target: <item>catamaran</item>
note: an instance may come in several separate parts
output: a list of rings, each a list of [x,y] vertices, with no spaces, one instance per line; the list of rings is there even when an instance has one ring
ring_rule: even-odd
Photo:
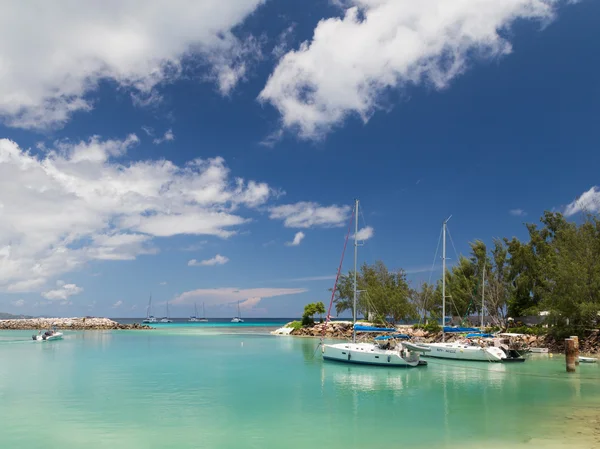
[[[449,343],[445,343],[445,334],[448,332],[473,332],[479,330],[472,328],[453,328],[445,326],[446,306],[446,237],[447,224],[451,216],[443,222],[442,287],[442,327],[442,343],[419,343],[408,345],[429,349],[424,355],[429,357],[458,360],[480,361],[493,362],[501,362],[508,357],[505,352],[500,348],[493,346],[487,346],[482,342],[481,346],[468,343],[457,342]]]
[[[353,330],[352,343],[322,344],[322,356],[324,360],[366,365],[397,367],[414,367],[428,364],[420,359],[419,352],[427,352],[429,349],[417,347],[412,350],[398,339],[404,337],[396,334],[396,328],[380,328],[369,326],[357,325],[356,321],[357,291],[357,274],[358,238],[358,215],[359,201],[355,200],[354,214],[355,218],[354,249],[354,276],[353,299]],[[362,342],[356,342],[356,332],[389,333],[389,335],[376,338],[374,343]],[[327,323],[330,318],[328,312]]]
[[[194,315],[187,321],[192,322],[208,322],[208,319],[206,319],[205,315],[204,302],[203,305],[203,318],[199,318],[198,315],[197,310],[197,306],[195,302],[194,311],[195,311]]]
[[[238,300],[237,309],[238,313],[236,317],[235,317],[230,321],[233,323],[243,323],[244,321],[241,317],[239,302]]]
[[[166,316],[161,319],[160,322],[163,323],[172,323],[172,320],[170,319],[169,312],[169,305],[167,300],[166,307]]]
[[[152,297],[150,296],[149,302],[147,308],[147,317],[141,322],[146,323],[156,323],[159,321],[151,314],[152,310],[151,311],[152,303]]]

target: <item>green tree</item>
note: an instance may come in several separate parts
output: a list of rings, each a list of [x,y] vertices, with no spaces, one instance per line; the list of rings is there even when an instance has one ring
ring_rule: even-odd
[[[316,303],[310,303],[306,305],[304,309],[304,313],[302,319],[302,326],[314,325],[314,314],[320,314],[322,323],[322,316],[326,311],[323,302],[318,302]]]

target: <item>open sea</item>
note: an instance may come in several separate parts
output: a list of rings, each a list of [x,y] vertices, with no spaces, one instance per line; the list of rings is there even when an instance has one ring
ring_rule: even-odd
[[[408,369],[353,366],[322,361],[317,339],[269,335],[269,331],[288,321],[248,320],[241,325],[219,320],[206,323],[186,323],[160,324],[150,331],[66,331],[64,340],[53,342],[31,342],[32,331],[0,331],[0,449],[120,449],[211,448],[304,449],[318,446],[325,449],[378,448],[533,448],[600,448],[600,368],[597,364],[579,365],[577,374],[566,375],[563,356],[532,355],[524,364],[493,364],[428,360],[427,367]]]

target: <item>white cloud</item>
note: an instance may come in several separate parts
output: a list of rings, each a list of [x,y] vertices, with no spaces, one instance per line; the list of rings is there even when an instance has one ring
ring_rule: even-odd
[[[523,217],[521,216],[525,216],[528,214],[522,209],[512,209],[509,211],[510,215]]]
[[[571,216],[576,214],[580,212],[586,212],[593,213],[600,212],[600,187],[594,186],[589,190],[585,192],[578,198],[568,205],[566,206],[564,214],[567,216]]]
[[[188,262],[188,266],[209,266],[222,265],[226,264],[229,260],[230,259],[226,257],[219,254],[218,253],[215,257],[206,260],[198,261],[195,259],[193,259]]]
[[[160,144],[164,142],[169,142],[174,140],[175,138],[174,133],[173,135],[172,129],[168,129],[161,138],[155,138],[153,141],[154,144]]]
[[[67,284],[60,280],[56,282],[57,289],[47,291],[42,293],[43,297],[48,300],[62,300],[61,305],[70,305],[71,303],[65,300],[69,297],[80,294],[83,290],[83,288],[79,287],[75,284]]]
[[[309,228],[317,226],[326,227],[342,226],[347,219],[350,211],[350,206],[322,206],[313,202],[297,202],[299,203],[278,206],[270,208],[270,219],[284,220],[284,226],[290,228]]]
[[[319,138],[350,115],[356,115],[366,123],[374,112],[383,106],[385,93],[391,89],[405,88],[412,85],[425,84],[440,89],[447,87],[451,80],[465,71],[471,59],[486,57],[493,58],[508,54],[512,49],[504,31],[514,22],[520,19],[548,21],[553,17],[553,7],[558,0],[343,0],[342,4],[348,6],[343,17],[336,17],[319,21],[311,41],[302,43],[298,49],[287,53],[279,62],[259,96],[259,100],[271,102],[282,114],[282,127],[296,129],[302,138]]]
[[[161,286],[166,286],[167,284],[167,282],[165,281],[163,281],[158,284]]]
[[[374,233],[374,229],[370,226],[367,226],[367,227],[360,229],[356,235],[357,236],[357,240],[364,241],[365,241],[373,237]]]
[[[166,160],[119,163],[116,159],[139,141],[134,134],[123,140],[105,140],[95,137],[85,142],[57,142],[52,149],[44,148],[38,156],[19,148],[16,143],[6,139],[0,140],[0,291],[39,291],[54,277],[80,268],[89,260],[131,260],[140,255],[157,253],[152,244],[154,236],[166,237],[183,234],[227,237],[237,233],[235,228],[248,220],[235,212],[242,207],[256,207],[266,202],[272,193],[268,185],[231,177],[223,159],[194,160],[180,167]]]
[[[10,303],[16,307],[23,307],[25,305],[25,301],[24,299],[21,299],[13,301]]]
[[[248,289],[226,288],[216,288],[214,289],[201,289],[185,292],[171,302],[173,304],[191,304],[200,299],[208,305],[225,304],[229,304],[233,301],[244,301],[249,300],[254,306],[263,298],[273,297],[305,293],[308,290],[301,288],[256,288]]]
[[[112,305],[112,308],[118,308],[122,306],[123,305],[123,301],[120,300],[116,302]]]
[[[110,80],[122,88],[128,89],[138,104],[150,103],[160,97],[155,88],[180,76],[187,62],[211,66],[208,70],[222,92],[228,93],[247,72],[248,60],[255,57],[257,41],[249,45],[250,38],[241,42],[232,35],[231,29],[243,22],[264,0],[255,0],[128,0],[113,2],[60,2],[50,6],[42,0],[31,2],[3,2],[0,23],[0,114],[8,125],[30,128],[42,128],[65,123],[73,112],[90,110],[93,106],[87,94],[96,88],[100,80]],[[36,30],[34,39],[31,30]]]
[[[294,237],[293,241],[289,242],[286,242],[286,245],[289,246],[296,246],[300,245],[301,241],[304,239],[305,235],[303,232],[297,232]]]

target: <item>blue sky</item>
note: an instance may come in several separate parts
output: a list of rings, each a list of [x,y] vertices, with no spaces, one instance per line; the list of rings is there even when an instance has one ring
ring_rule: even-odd
[[[298,317],[305,303],[317,300],[328,302],[354,197],[361,198],[361,228],[372,227],[373,235],[360,250],[360,262],[381,259],[391,268],[405,268],[413,284],[440,277],[439,259],[430,274],[442,220],[452,213],[450,228],[457,252],[466,254],[470,240],[527,235],[523,222],[536,222],[544,210],[559,210],[578,220],[581,209],[600,210],[599,167],[600,37],[595,18],[600,17],[600,3],[594,1],[512,0],[445,1],[361,0],[297,2],[265,1],[129,1],[107,6],[42,9],[32,20],[30,5],[9,4],[0,41],[0,215],[0,310],[16,314],[142,316],[151,293],[159,316],[169,299],[173,316],[189,316],[195,303],[205,302],[208,317],[232,317],[239,299],[245,316]],[[343,271],[352,266],[348,255]]]

